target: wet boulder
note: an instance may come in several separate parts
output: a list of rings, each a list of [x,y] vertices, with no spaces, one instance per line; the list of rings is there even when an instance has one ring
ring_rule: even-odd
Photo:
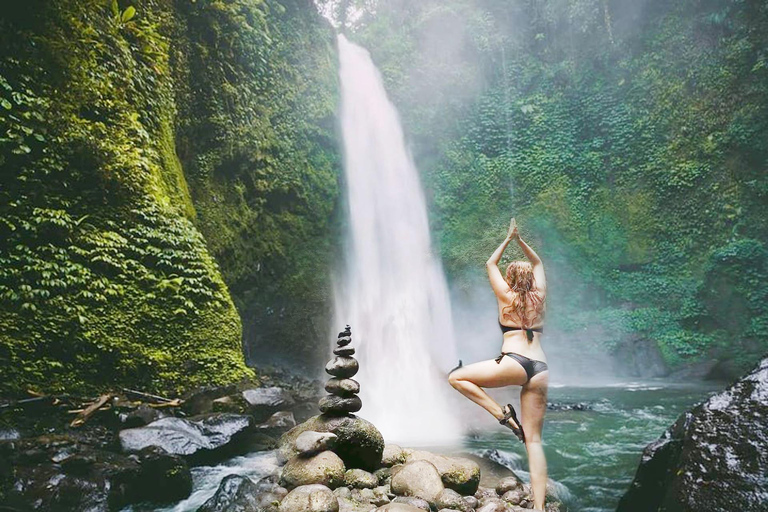
[[[350,469],[345,472],[344,479],[346,485],[352,488],[356,488],[360,489],[367,488],[372,489],[378,486],[378,481],[377,477],[370,473],[361,469]]]
[[[459,493],[451,489],[444,489],[438,495],[435,500],[436,505],[438,509],[449,509],[458,510],[464,512],[468,512],[470,508]]]
[[[479,465],[474,461],[466,458],[445,456],[421,450],[406,450],[406,457],[407,462],[422,460],[432,463],[437,469],[445,486],[458,492],[463,495],[470,495],[475,493],[479,485],[481,473]]]
[[[391,486],[392,492],[401,496],[413,496],[421,498],[431,503],[435,503],[437,496],[443,491],[444,487],[440,476],[434,465],[427,461],[423,460],[417,460],[406,464],[392,477]]]
[[[279,508],[279,512],[339,512],[339,506],[338,499],[328,487],[317,484],[300,486],[291,491],[281,502]]]
[[[172,417],[160,419],[144,427],[123,430],[118,434],[122,450],[126,452],[136,452],[150,446],[158,446],[171,454],[184,456],[197,461],[213,459],[232,455],[238,452],[238,446],[250,433],[253,419],[249,416],[223,413],[185,419]]]
[[[303,423],[296,426],[281,437],[278,458],[283,461],[290,459],[298,453],[295,442],[299,435],[306,431],[325,432],[334,433],[337,437],[332,450],[343,459],[346,469],[359,468],[368,471],[374,471],[380,466],[384,443],[383,437],[373,424],[359,417],[353,415],[341,416],[329,416],[321,414],[313,417]]]
[[[209,498],[196,512],[227,512],[242,511],[277,512],[280,499],[278,495],[267,492],[261,492],[255,483],[248,478],[240,475],[232,474],[223,479],[214,495]]]
[[[721,393],[716,394],[683,414],[660,437],[644,449],[636,475],[627,492],[620,500],[617,512],[629,512],[651,510],[764,510],[768,492],[768,431],[765,427],[768,422],[768,358],[764,358],[754,370]]]
[[[345,467],[343,462],[333,451],[325,451],[310,457],[303,457],[295,456],[287,462],[283,469],[281,477],[281,484],[288,488],[292,488],[312,484],[321,484],[330,488],[334,488],[344,484]]]
[[[256,425],[255,430],[262,432],[268,435],[273,435],[278,436],[296,426],[296,421],[291,411],[278,411],[271,416],[266,422]]]

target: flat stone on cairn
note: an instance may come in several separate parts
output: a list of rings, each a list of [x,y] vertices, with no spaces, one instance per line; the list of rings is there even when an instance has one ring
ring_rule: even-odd
[[[359,371],[359,364],[353,356],[355,349],[349,345],[351,341],[351,329],[348,324],[345,330],[340,333],[337,340],[337,347],[334,351],[336,357],[327,364],[325,370],[334,377],[327,381],[325,388],[330,394],[320,400],[319,407],[322,413],[329,415],[344,415],[359,411],[362,407],[362,403],[358,395],[360,388],[359,383],[351,378]]]

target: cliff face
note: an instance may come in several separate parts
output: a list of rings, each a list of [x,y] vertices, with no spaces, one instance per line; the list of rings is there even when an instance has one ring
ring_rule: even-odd
[[[685,413],[658,439],[645,448],[636,476],[628,491],[621,499],[617,512],[649,511],[764,510],[768,497],[768,435],[765,426],[768,416],[768,357],[754,370],[727,389]]]
[[[269,286],[287,288],[316,308],[324,282],[315,276],[300,278],[329,256],[328,245],[313,248],[313,258],[303,241],[327,236],[336,197],[334,128],[335,74],[331,33],[308,1],[264,2],[253,0],[179,2],[154,0],[134,2],[68,1],[29,1],[0,13],[0,369],[0,391],[82,389],[122,385],[169,391],[197,384],[222,384],[250,375],[242,354],[242,324],[232,296],[245,305],[258,291],[260,300],[270,300]],[[311,260],[301,271],[294,270],[303,257]]]

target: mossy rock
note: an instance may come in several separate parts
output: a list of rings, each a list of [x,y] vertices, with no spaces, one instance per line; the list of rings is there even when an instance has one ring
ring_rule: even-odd
[[[344,463],[339,456],[328,450],[311,457],[305,457],[295,456],[288,461],[283,469],[280,482],[284,486],[290,489],[304,485],[319,484],[324,485],[332,489],[344,485],[345,469]]]
[[[328,432],[334,433],[337,437],[333,450],[344,462],[347,468],[359,468],[368,471],[374,471],[380,466],[384,447],[383,436],[373,424],[364,419],[354,415],[342,416],[329,416],[321,414],[313,417],[293,428],[282,436],[280,442],[279,456],[281,460],[289,460],[298,454],[295,445],[296,438],[305,431]]]

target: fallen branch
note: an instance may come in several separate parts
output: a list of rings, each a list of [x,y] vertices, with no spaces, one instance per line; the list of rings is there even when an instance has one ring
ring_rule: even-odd
[[[149,407],[155,408],[159,408],[176,407],[183,405],[183,400],[177,398],[167,402],[156,404],[149,404],[148,403]]]
[[[179,399],[171,399],[138,391],[125,388],[122,388],[122,391],[126,393],[126,395],[136,397],[142,400],[148,400],[157,402],[166,403],[173,402]]]
[[[112,396],[111,394],[107,394],[101,396],[87,407],[80,412],[76,418],[70,423],[70,427],[78,427],[84,424],[93,414],[110,400]]]

